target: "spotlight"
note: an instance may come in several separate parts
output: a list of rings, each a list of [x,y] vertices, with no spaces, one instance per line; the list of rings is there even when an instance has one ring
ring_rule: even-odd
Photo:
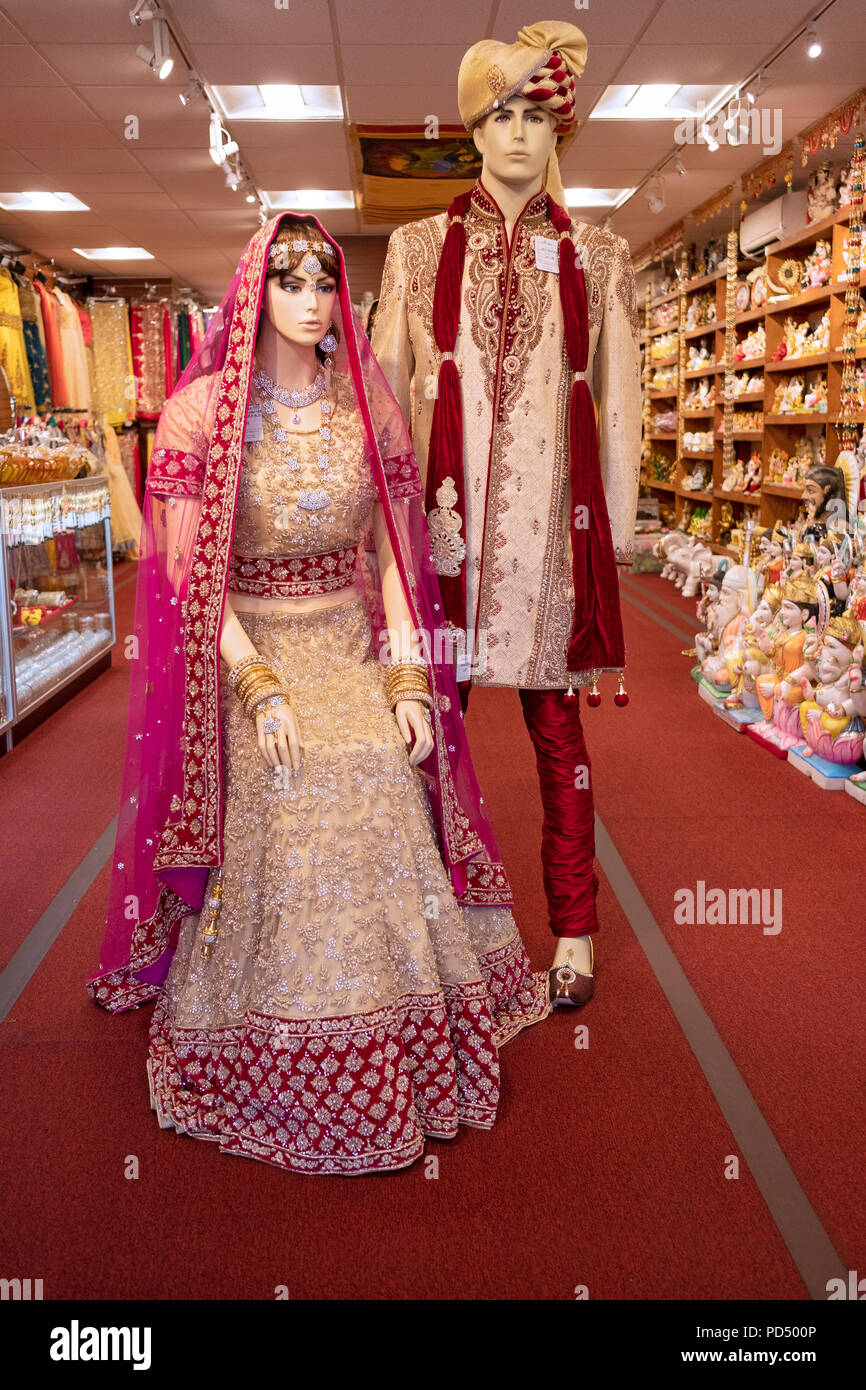
[[[229,138],[224,142],[223,136],[228,136],[228,132],[222,127],[220,117],[216,112],[212,111],[209,123],[209,153],[211,158],[216,165],[221,166],[225,164],[227,159],[238,152],[239,147],[236,141]]]
[[[170,50],[170,34],[168,26],[157,5],[148,0],[141,1],[130,13],[131,22],[137,27],[148,21],[153,21],[152,47],[140,45],[136,48],[137,56],[150,67],[161,80],[165,80],[173,70],[174,62]]]
[[[649,212],[652,214],[657,214],[661,212],[666,205],[664,188],[664,182],[660,176],[656,176],[650,183],[647,188],[645,195]]]
[[[763,67],[758,72],[756,81],[747,89],[746,95],[750,105],[754,105],[758,97],[762,95],[766,89],[765,70]]]
[[[199,83],[194,74],[190,73],[188,85],[179,95],[180,103],[185,107],[193,103],[201,93]]]
[[[684,177],[687,175],[687,171],[680,157],[678,156],[674,164],[674,170],[679,177]]]
[[[254,204],[257,200],[255,193],[251,191],[246,194],[245,201],[249,204]]]
[[[822,53],[822,45],[818,37],[815,25],[813,21],[808,27],[806,33],[806,50],[807,56],[811,59],[817,59]]]
[[[719,147],[719,143],[712,133],[709,127],[705,124],[701,130],[701,135],[711,152],[716,152]]]

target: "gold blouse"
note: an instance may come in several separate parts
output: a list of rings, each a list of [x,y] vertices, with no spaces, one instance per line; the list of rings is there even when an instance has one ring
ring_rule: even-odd
[[[235,520],[233,554],[246,557],[295,557],[318,554],[357,544],[371,519],[373,503],[377,495],[366,458],[363,424],[350,383],[340,374],[334,374],[327,398],[331,410],[321,415],[331,438],[322,437],[320,429],[284,428],[268,400],[252,390]]]

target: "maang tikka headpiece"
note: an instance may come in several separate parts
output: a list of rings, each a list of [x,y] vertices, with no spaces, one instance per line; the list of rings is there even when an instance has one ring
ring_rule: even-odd
[[[309,241],[305,239],[296,239],[291,242],[291,254],[306,251],[310,252],[301,263],[302,268],[310,275],[318,274],[322,269],[321,263],[314,253],[320,251],[327,256],[334,257],[334,249],[329,243],[322,241]],[[289,243],[285,241],[274,241],[269,248],[269,266],[273,269],[289,269]]]

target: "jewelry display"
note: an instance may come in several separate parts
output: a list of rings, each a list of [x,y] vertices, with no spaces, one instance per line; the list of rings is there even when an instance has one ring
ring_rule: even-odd
[[[300,424],[299,409],[320,399],[319,452],[316,460],[323,480],[328,477],[331,469],[330,447],[332,436],[331,422],[332,404],[326,397],[327,379],[324,369],[320,369],[313,384],[301,392],[280,387],[264,372],[257,368],[252,373],[252,380],[265,399],[261,403],[261,410],[270,417],[276,417],[276,401],[296,409],[291,422],[296,425]],[[300,521],[305,516],[310,527],[316,529],[321,523],[318,513],[331,511],[332,498],[324,486],[300,489],[297,499],[295,517]],[[292,451],[292,439],[290,431],[284,429],[274,420],[274,438],[284,446],[285,466],[291,471],[299,471],[302,465]]]

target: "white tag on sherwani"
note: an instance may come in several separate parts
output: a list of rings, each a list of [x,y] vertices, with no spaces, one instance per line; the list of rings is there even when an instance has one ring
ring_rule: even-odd
[[[249,408],[246,423],[244,438],[245,442],[260,442],[263,438],[263,422],[261,410],[253,404]]]
[[[471,653],[464,651],[462,654],[458,655],[456,663],[456,680],[459,682],[471,679],[472,671],[472,660]]]
[[[535,249],[535,264],[537,268],[557,274],[559,270],[558,253],[558,241],[553,239],[535,235],[534,239]]]

